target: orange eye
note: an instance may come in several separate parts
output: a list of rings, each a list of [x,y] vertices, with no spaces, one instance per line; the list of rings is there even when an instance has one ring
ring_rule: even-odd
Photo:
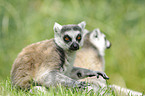
[[[69,42],[72,40],[68,35],[65,35],[63,38],[64,41],[68,43]]]
[[[81,34],[77,34],[79,35],[76,37],[76,39],[79,43],[81,40]]]
[[[65,40],[68,41],[70,39],[67,37],[65,37]]]
[[[79,40],[82,38],[80,36],[76,38]]]

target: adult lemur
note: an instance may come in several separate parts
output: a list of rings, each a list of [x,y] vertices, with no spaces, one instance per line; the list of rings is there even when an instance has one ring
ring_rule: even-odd
[[[25,89],[30,89],[31,84],[32,85],[42,85],[46,87],[52,86],[56,86],[60,84],[67,87],[74,87],[76,86],[80,88],[81,88],[87,85],[83,82],[80,82],[73,79],[73,74],[77,74],[81,75],[81,78],[95,76],[101,75],[103,78],[108,79],[107,75],[105,73],[97,71],[93,71],[86,69],[76,67],[72,67],[75,59],[76,52],[79,48],[79,47],[83,45],[83,39],[85,35],[85,31],[84,31],[86,23],[82,22],[78,24],[64,25],[63,26],[57,23],[55,23],[54,28],[54,32],[55,34],[54,39],[46,40],[29,45],[22,50],[17,57],[12,67],[11,74],[12,85],[18,88]]]

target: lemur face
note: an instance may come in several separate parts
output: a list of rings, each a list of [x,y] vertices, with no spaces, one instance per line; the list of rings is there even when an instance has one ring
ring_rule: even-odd
[[[102,33],[101,33],[99,29],[94,29],[90,34],[90,41],[97,49],[101,50],[105,50],[107,47],[107,49],[111,47],[111,42],[110,44],[109,40],[107,40],[105,35]]]
[[[66,50],[70,50],[75,51],[79,49],[83,44],[83,40],[84,42],[83,38],[85,34],[84,30],[86,23],[84,22],[82,22],[76,25],[64,25],[62,26],[57,23],[55,23],[54,27],[55,37],[55,41],[59,47],[60,46],[62,49]]]

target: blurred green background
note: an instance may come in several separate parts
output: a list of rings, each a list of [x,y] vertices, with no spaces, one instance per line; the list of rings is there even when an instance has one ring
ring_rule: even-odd
[[[23,48],[29,44],[47,39],[53,38],[53,26],[55,21],[63,25],[66,24],[71,24],[75,23],[76,24],[82,21],[86,21],[87,23],[86,27],[88,30],[92,30],[95,28],[99,28],[106,33],[107,37],[112,43],[112,48],[106,51],[105,60],[106,58],[106,73],[110,78],[109,82],[112,84],[116,84],[125,87],[142,92],[145,91],[145,41],[145,0],[0,0],[0,81],[5,79],[10,76],[10,72],[13,62],[17,56],[17,55]]]

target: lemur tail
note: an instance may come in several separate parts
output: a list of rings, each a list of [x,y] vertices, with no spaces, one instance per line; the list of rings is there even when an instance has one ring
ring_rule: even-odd
[[[119,87],[121,86],[113,85],[109,85],[110,89],[111,88],[120,95],[123,96],[123,95],[127,96],[145,96],[145,95],[143,95],[143,93],[135,91],[125,88]]]

